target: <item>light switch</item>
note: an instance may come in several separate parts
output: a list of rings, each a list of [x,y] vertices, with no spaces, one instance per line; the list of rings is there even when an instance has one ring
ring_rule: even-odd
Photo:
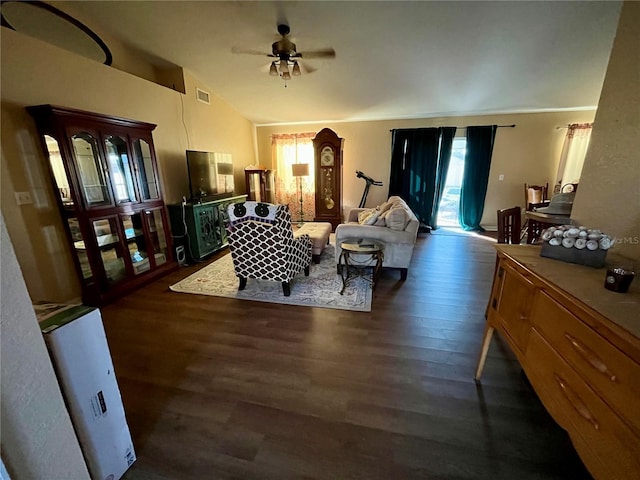
[[[499,181],[503,181],[504,179],[504,174],[500,174],[498,179]]]
[[[14,194],[17,205],[22,205],[33,204],[33,201],[30,192],[26,191],[27,192],[15,192]]]

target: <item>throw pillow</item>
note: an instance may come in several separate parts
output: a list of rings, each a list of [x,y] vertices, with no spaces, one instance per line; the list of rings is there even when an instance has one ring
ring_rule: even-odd
[[[391,202],[387,202],[389,201],[385,202],[378,207],[377,207],[381,215],[388,211],[391,207],[394,204]]]
[[[374,225],[377,221],[379,217],[379,213],[376,209],[373,214],[367,218],[366,222],[363,224],[368,225]]]
[[[385,227],[386,225],[386,221],[384,216],[380,215],[377,219],[373,225],[376,226],[381,227]]]
[[[369,225],[375,223],[380,213],[375,209],[366,209],[359,213],[358,214],[358,224]]]
[[[393,230],[400,231],[404,230],[408,222],[409,218],[405,209],[401,206],[397,206],[394,208],[390,209],[385,218],[386,226]]]

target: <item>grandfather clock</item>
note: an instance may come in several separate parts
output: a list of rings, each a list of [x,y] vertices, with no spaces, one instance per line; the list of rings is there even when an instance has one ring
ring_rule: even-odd
[[[325,128],[317,134],[313,140],[315,155],[315,180],[316,184],[315,201],[315,222],[331,222],[333,230],[342,222],[342,148],[344,140],[336,135],[332,130]]]

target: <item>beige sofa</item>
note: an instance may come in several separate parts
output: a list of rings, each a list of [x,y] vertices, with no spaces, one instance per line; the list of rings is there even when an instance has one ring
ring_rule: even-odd
[[[417,236],[419,225],[419,220],[407,205],[400,197],[392,196],[384,203],[374,209],[355,208],[350,211],[346,223],[338,225],[335,231],[336,244],[335,253],[335,260],[339,272],[341,268],[339,261],[341,250],[340,246],[342,241],[353,238],[360,239],[371,239],[380,241],[385,244],[383,267],[400,269],[401,279],[406,280],[408,268],[410,264]]]

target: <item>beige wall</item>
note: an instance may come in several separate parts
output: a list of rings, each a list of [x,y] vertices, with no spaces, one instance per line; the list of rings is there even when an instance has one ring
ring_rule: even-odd
[[[640,44],[640,3],[628,1],[624,3],[601,95],[592,135],[572,213],[573,219],[582,224],[599,228],[617,237],[619,242],[614,251],[640,262],[640,56],[637,49]]]
[[[379,205],[387,197],[390,169],[391,143],[391,129],[439,126],[457,126],[498,124],[503,125],[517,124],[515,128],[501,128],[497,131],[484,214],[481,223],[490,228],[496,225],[496,210],[517,205],[524,207],[523,183],[542,184],[549,182],[551,188],[555,179],[560,153],[566,130],[556,128],[571,123],[591,122],[594,118],[595,110],[584,111],[465,117],[433,118],[427,119],[297,125],[262,126],[257,128],[258,156],[261,164],[271,165],[271,134],[318,131],[327,126],[344,139],[344,199],[343,203],[345,212],[358,205],[365,185],[363,180],[356,178],[355,171],[359,169],[374,179],[383,181],[384,187],[371,187],[367,201],[367,206]],[[497,181],[500,174],[504,175],[504,181]],[[458,131],[457,136],[463,136],[465,131]]]
[[[158,125],[153,134],[165,201],[173,204],[189,194],[185,150],[192,149],[229,153],[233,155],[237,192],[244,193],[243,167],[255,163],[255,127],[215,95],[211,94],[211,106],[195,100],[196,86],[210,92],[208,87],[189,74],[185,74],[186,95],[3,28],[2,32],[1,109],[2,118],[1,127],[1,206],[32,300],[66,301],[80,296],[79,286],[66,245],[66,240],[33,121],[23,108],[30,105],[53,104],[144,121]],[[30,191],[34,201],[33,205],[17,206],[14,197],[15,191]]]
[[[1,391],[0,406],[2,459],[13,479],[88,479],[89,475],[54,373],[13,248],[12,243],[6,231],[4,219],[0,213],[0,246],[2,309],[0,316],[0,362],[2,366],[0,370]]]

